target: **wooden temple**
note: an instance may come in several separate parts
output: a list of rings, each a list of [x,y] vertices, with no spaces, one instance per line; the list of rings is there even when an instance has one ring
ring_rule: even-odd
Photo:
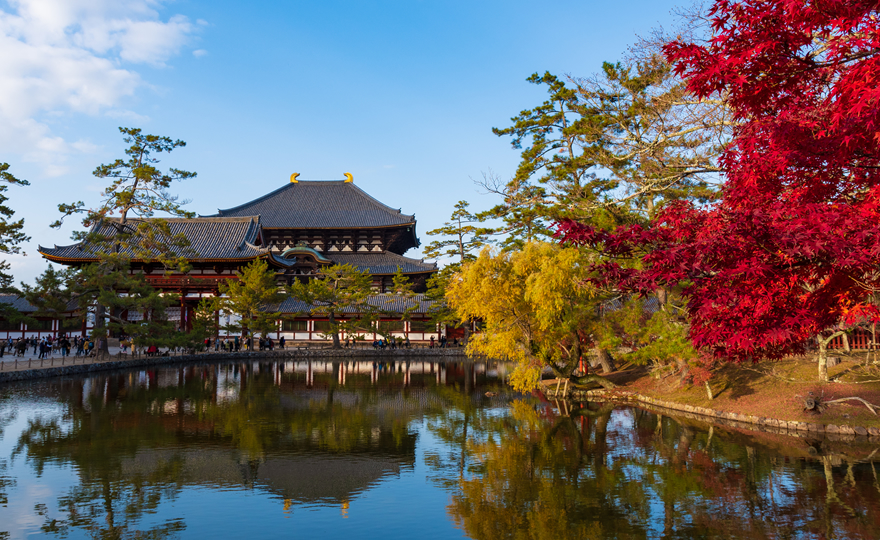
[[[254,200],[232,208],[220,210],[215,214],[193,218],[165,218],[173,235],[183,234],[190,242],[186,256],[193,268],[188,272],[167,274],[165,268],[154,260],[132,259],[132,272],[143,272],[153,286],[163,291],[178,293],[181,297],[180,315],[169,313],[172,320],[179,320],[181,328],[189,328],[193,310],[203,296],[216,295],[221,280],[234,279],[238,270],[257,259],[266,260],[275,271],[279,284],[289,284],[296,280],[307,280],[317,275],[321,267],[336,264],[349,264],[372,275],[375,294],[369,301],[394,307],[395,301],[384,294],[398,269],[411,280],[417,293],[424,293],[429,276],[438,269],[436,264],[403,256],[406,251],[419,246],[415,217],[381,203],[355,185],[350,174],[340,181],[299,181],[295,172],[288,184]],[[66,246],[39,247],[39,252],[49,261],[66,265],[82,265],[98,260],[88,247],[78,243]],[[327,327],[320,319],[305,316],[300,320],[286,321],[276,337],[286,335],[287,339],[317,339]],[[438,333],[429,324],[397,324],[401,333],[412,334],[411,339],[426,339]],[[419,294],[415,319],[426,319],[431,305]],[[282,312],[298,313],[304,308],[292,299],[281,305]],[[115,229],[105,224],[110,235]],[[402,310],[410,306],[398,306]]]

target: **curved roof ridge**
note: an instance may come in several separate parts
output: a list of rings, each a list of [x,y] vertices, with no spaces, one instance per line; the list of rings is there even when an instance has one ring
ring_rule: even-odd
[[[76,242],[76,243],[65,245],[59,246],[58,244],[54,244],[54,248],[46,247],[38,244],[37,252],[42,252],[48,250],[55,250],[72,248],[76,248],[81,246],[83,242]]]
[[[256,251],[261,254],[263,254],[269,252],[269,249],[264,247],[257,246],[246,240],[243,240],[241,244],[239,245],[244,246],[246,246]]]
[[[406,214],[379,201],[354,184],[343,180],[325,181],[303,181],[287,184],[259,197],[231,208],[218,209],[218,214],[204,218],[222,218],[230,216],[259,215],[262,227],[268,229],[286,228],[307,229],[395,227],[414,227],[415,215]]]
[[[359,187],[353,183],[349,182],[348,185],[353,188],[357,190],[357,192],[369,200],[386,209],[390,212],[395,213],[401,216],[406,217],[410,217],[414,222],[415,215],[403,214],[400,209],[395,209],[387,205],[376,199],[367,193]]]
[[[218,209],[218,213],[214,215],[205,217],[225,217],[221,214],[225,212],[230,212],[262,201],[272,197],[273,196],[296,185],[295,183],[289,183],[264,195],[231,208],[223,209]]]
[[[256,216],[256,220],[252,218],[254,217],[250,217],[250,221],[248,225],[248,228],[245,232],[244,237],[246,241],[250,241],[247,239],[253,238],[255,241],[259,235],[260,229],[259,216]]]
[[[425,263],[424,258],[420,259],[412,258],[397,254],[392,255],[396,255],[402,259],[403,259],[410,262],[416,262],[426,264],[434,264],[436,267],[436,262],[430,263]],[[391,253],[393,252],[389,252],[387,253]]]
[[[203,216],[199,215],[191,218],[183,217],[152,217],[148,218],[138,217],[128,217],[127,221],[141,221],[162,220],[170,222],[188,222],[192,221],[209,222],[234,222],[255,221],[259,223],[260,215],[248,216]],[[117,221],[121,218],[110,216],[103,219],[107,221]]]

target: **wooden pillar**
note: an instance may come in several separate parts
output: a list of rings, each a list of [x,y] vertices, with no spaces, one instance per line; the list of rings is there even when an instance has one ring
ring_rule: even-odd
[[[186,310],[185,297],[187,293],[185,289],[180,289],[180,315],[179,328],[184,331],[186,330]]]

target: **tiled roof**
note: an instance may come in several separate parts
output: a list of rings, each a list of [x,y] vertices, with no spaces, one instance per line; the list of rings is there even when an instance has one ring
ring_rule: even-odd
[[[163,218],[168,224],[173,235],[184,234],[190,241],[189,253],[184,254],[191,260],[220,259],[246,259],[268,254],[268,249],[253,245],[259,236],[260,224],[259,217],[247,216],[249,217],[197,218],[190,219],[182,218]],[[93,251],[80,243],[71,245],[49,248],[39,246],[38,251],[49,259],[80,260],[92,260],[96,258]],[[109,224],[103,224],[101,232],[114,233],[115,231]]]
[[[15,309],[24,313],[33,312],[37,311],[36,307],[31,304],[24,298],[16,295],[6,294],[0,294],[0,303],[9,304]]]
[[[334,263],[343,264],[350,264],[362,271],[366,270],[371,274],[395,274],[399,266],[404,274],[431,272],[437,269],[436,263],[425,263],[417,259],[409,258],[389,252],[382,253],[325,253]]]
[[[368,297],[368,303],[382,310],[397,313],[402,313],[415,306],[414,313],[429,313],[435,309],[435,304],[431,301],[427,299],[426,295],[420,294],[411,299],[396,295],[390,294],[379,294]]]
[[[236,207],[218,211],[217,216],[260,216],[263,227],[272,228],[349,228],[382,227],[412,224],[415,220],[414,216],[403,214],[397,209],[390,208],[370,196],[352,183],[341,181],[300,181],[296,183],[290,183],[268,194]]]
[[[394,313],[402,313],[409,308],[414,306],[417,308],[412,312],[422,314],[432,312],[435,308],[433,302],[427,299],[426,295],[422,294],[414,295],[413,299],[409,299],[391,294],[376,294],[368,297],[366,303],[383,311]],[[271,308],[270,312],[278,311],[282,313],[292,314],[296,313],[305,315],[311,312],[311,306],[301,301],[292,298],[288,298],[279,306]],[[354,308],[346,308],[341,312],[351,314],[359,311]]]

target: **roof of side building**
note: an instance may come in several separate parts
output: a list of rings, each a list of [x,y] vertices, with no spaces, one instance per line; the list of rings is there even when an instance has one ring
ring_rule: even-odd
[[[434,272],[437,268],[436,263],[426,263],[420,260],[406,257],[390,252],[382,253],[329,253],[325,254],[336,264],[350,264],[362,271],[367,271],[371,274],[396,274],[398,266],[404,274]]]
[[[31,313],[37,311],[36,307],[31,304],[23,297],[12,294],[0,294],[0,303],[7,304],[20,312],[27,313]]]
[[[410,298],[386,293],[369,295],[366,300],[367,304],[381,311],[389,313],[402,313],[411,308],[415,313],[426,314],[436,310],[436,303],[423,294],[417,294]],[[295,298],[289,297],[278,306],[274,306],[268,310],[289,314],[298,314],[306,317],[311,311],[313,307]],[[341,311],[346,314],[356,314],[358,310],[352,307],[347,307]],[[321,309],[319,303],[317,309]]]
[[[185,218],[161,218],[168,223],[172,235],[182,234],[191,241],[187,253],[181,253],[192,260],[236,260],[253,258],[268,253],[266,248],[255,245],[259,237],[260,221],[259,216],[245,216],[241,217],[202,217],[189,219]],[[50,260],[65,261],[91,261],[96,259],[95,251],[80,243],[50,248],[39,246],[38,251]],[[98,231],[112,236],[116,230],[108,224],[103,224]]]

